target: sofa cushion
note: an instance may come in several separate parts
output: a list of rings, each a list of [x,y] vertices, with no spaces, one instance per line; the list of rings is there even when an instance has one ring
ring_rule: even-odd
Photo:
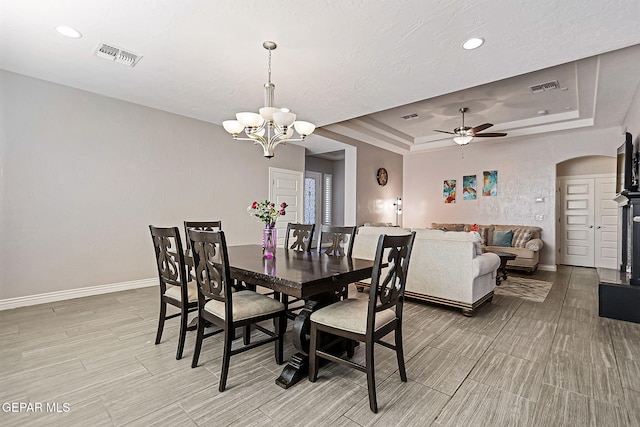
[[[513,247],[517,247],[522,248],[526,247],[526,243],[531,239],[532,235],[532,231],[528,229],[518,228],[513,231],[513,235],[511,245]]]
[[[513,233],[510,229],[509,231],[494,231],[493,240],[493,246],[508,247],[512,246]]]
[[[543,245],[544,245],[542,240],[540,239],[531,239],[526,243],[525,247],[530,250],[534,251],[538,251],[542,249]]]
[[[432,228],[434,229],[446,231],[465,231],[465,224],[459,224],[437,223],[432,223]]]

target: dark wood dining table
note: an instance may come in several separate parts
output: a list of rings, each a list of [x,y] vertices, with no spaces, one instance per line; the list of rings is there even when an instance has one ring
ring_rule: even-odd
[[[294,321],[293,331],[293,343],[298,352],[293,355],[276,381],[282,388],[288,388],[308,375],[309,317],[313,311],[338,300],[342,294],[340,290],[348,284],[372,277],[373,261],[348,257],[336,257],[316,252],[303,252],[277,248],[276,257],[269,259],[263,258],[261,245],[228,246],[229,263],[232,278],[254,286],[260,286],[307,301]]]

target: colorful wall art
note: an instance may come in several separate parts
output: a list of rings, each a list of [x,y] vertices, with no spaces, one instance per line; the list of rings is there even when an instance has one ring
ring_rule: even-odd
[[[447,204],[455,203],[456,197],[456,179],[452,180],[444,180],[443,189],[443,195],[444,203]]]
[[[497,196],[498,173],[497,169],[493,171],[484,171],[483,174],[484,179],[483,190],[483,196]]]
[[[477,200],[477,182],[476,175],[469,175],[467,176],[463,176],[463,200]]]

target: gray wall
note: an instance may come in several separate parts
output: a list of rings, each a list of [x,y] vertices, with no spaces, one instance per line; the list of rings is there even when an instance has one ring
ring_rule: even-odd
[[[356,225],[354,224],[345,224],[345,161],[343,160],[333,161],[334,165],[333,182],[334,182],[333,193],[333,215],[333,221],[335,226],[345,226]]]
[[[356,225],[361,225],[365,223],[386,222],[395,223],[395,211],[393,205],[397,197],[403,197],[403,156],[387,150],[379,148],[351,138],[338,135],[320,128],[317,133],[322,136],[357,147],[356,201]],[[376,179],[376,172],[381,167],[387,169],[389,178],[386,186],[379,186]],[[401,216],[400,225],[404,221]]]
[[[260,243],[262,224],[246,215],[246,207],[255,199],[268,197],[268,166],[304,171],[304,148],[294,145],[280,146],[272,160],[265,160],[260,149],[248,142],[234,140],[219,126],[0,70],[1,107],[0,160],[0,261],[0,299],[157,277],[148,225],[168,226],[181,225],[183,220],[221,219],[230,244]]]
[[[636,90],[630,106],[622,125],[623,129],[631,133],[633,137],[633,141],[637,143],[639,139],[640,133],[640,85]]]

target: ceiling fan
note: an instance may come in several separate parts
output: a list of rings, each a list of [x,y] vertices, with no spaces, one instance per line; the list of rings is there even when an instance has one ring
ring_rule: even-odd
[[[463,107],[458,110],[462,113],[462,126],[454,129],[453,132],[438,130],[433,130],[435,131],[455,135],[453,141],[459,145],[467,145],[475,137],[502,137],[507,136],[507,133],[478,133],[494,125],[492,123],[486,123],[472,128],[464,125],[464,114],[468,111],[468,107]]]

